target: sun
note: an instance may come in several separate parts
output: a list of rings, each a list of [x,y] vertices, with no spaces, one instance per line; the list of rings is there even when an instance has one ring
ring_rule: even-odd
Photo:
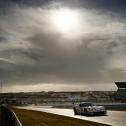
[[[57,29],[59,31],[66,33],[71,31],[75,29],[76,27],[77,29],[78,21],[78,16],[77,12],[73,11],[69,9],[59,9],[61,10],[56,10],[51,13],[51,19],[53,24],[56,30]]]

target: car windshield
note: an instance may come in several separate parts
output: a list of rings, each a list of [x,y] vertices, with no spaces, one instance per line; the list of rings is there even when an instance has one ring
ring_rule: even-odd
[[[80,106],[83,107],[90,106],[94,106],[94,104],[90,103],[81,103]]]

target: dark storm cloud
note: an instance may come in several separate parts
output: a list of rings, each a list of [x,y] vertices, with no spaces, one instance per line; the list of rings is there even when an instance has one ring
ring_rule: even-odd
[[[5,42],[7,42],[7,39],[5,37],[1,36],[0,37],[0,43]]]
[[[117,10],[121,12],[123,12],[123,10],[125,10],[126,5],[126,1],[124,0],[87,0],[89,1],[85,0],[66,0],[68,1],[64,0],[8,0],[4,1],[6,0],[1,0],[0,3],[0,7],[2,8],[15,5],[22,5],[33,6],[31,7],[36,6],[42,6],[48,4],[52,2],[56,2],[64,4],[65,6],[78,7],[91,8],[102,9],[115,11]]]
[[[126,22],[124,17],[126,1],[122,0],[67,0],[69,1],[61,0],[62,1],[56,0],[47,0],[49,1],[41,0],[7,0],[5,3],[5,0],[0,0],[0,11],[1,9],[0,19],[0,79],[5,80],[7,84],[13,85],[20,84],[32,84],[43,83],[66,84],[85,84],[108,83],[112,82],[116,80],[124,80],[125,78],[126,68],[125,64],[126,64],[125,56],[126,52]],[[49,10],[62,7],[67,8],[78,10],[81,18],[80,26],[77,30],[73,31],[67,35],[59,32],[54,28],[50,25],[49,14]]]
[[[65,51],[60,45],[56,45],[57,41],[58,43],[58,38],[57,38],[53,35],[45,35],[37,34],[31,38],[29,38],[31,42],[35,44],[35,47],[41,47],[41,49],[37,49],[33,48],[26,50],[14,50],[8,51],[8,55],[18,55],[15,57],[20,57],[23,61],[25,58],[25,62],[21,65],[15,68],[15,71],[13,71],[19,80],[24,80],[28,83],[42,82],[49,83],[47,82],[62,83],[85,83],[83,82],[90,83],[97,82],[105,80],[104,75],[104,71],[106,71],[105,65],[110,56],[110,51],[112,51],[112,49],[117,47],[117,46],[116,42],[112,42],[104,43],[104,41],[111,40],[108,38],[101,39],[101,36],[98,36],[91,39],[82,39],[83,43],[76,51],[74,54],[70,54]],[[98,47],[92,47],[91,43],[94,43],[94,41],[98,41],[101,40],[103,41],[103,44]],[[85,45],[84,41],[88,41],[89,42]],[[16,72],[16,71],[20,71],[19,73],[20,77]],[[33,77],[34,75],[34,79],[32,79]]]

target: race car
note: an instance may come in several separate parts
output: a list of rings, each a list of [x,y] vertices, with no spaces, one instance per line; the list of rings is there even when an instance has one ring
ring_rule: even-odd
[[[94,103],[86,102],[80,102],[82,103],[78,103],[74,104],[73,111],[74,109],[74,114],[77,115],[106,115],[107,111],[105,107],[103,106],[99,106],[92,104]]]

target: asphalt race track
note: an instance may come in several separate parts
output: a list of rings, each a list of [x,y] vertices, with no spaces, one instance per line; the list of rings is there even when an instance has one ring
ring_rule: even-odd
[[[41,111],[45,112],[52,113],[60,115],[62,115],[70,117],[82,119],[96,122],[107,124],[114,126],[126,126],[126,111],[108,111],[106,116],[92,116],[90,117],[78,115],[74,115],[74,113],[72,109],[61,109],[51,108],[39,107],[33,106],[31,107],[17,107],[19,108],[31,110]]]

